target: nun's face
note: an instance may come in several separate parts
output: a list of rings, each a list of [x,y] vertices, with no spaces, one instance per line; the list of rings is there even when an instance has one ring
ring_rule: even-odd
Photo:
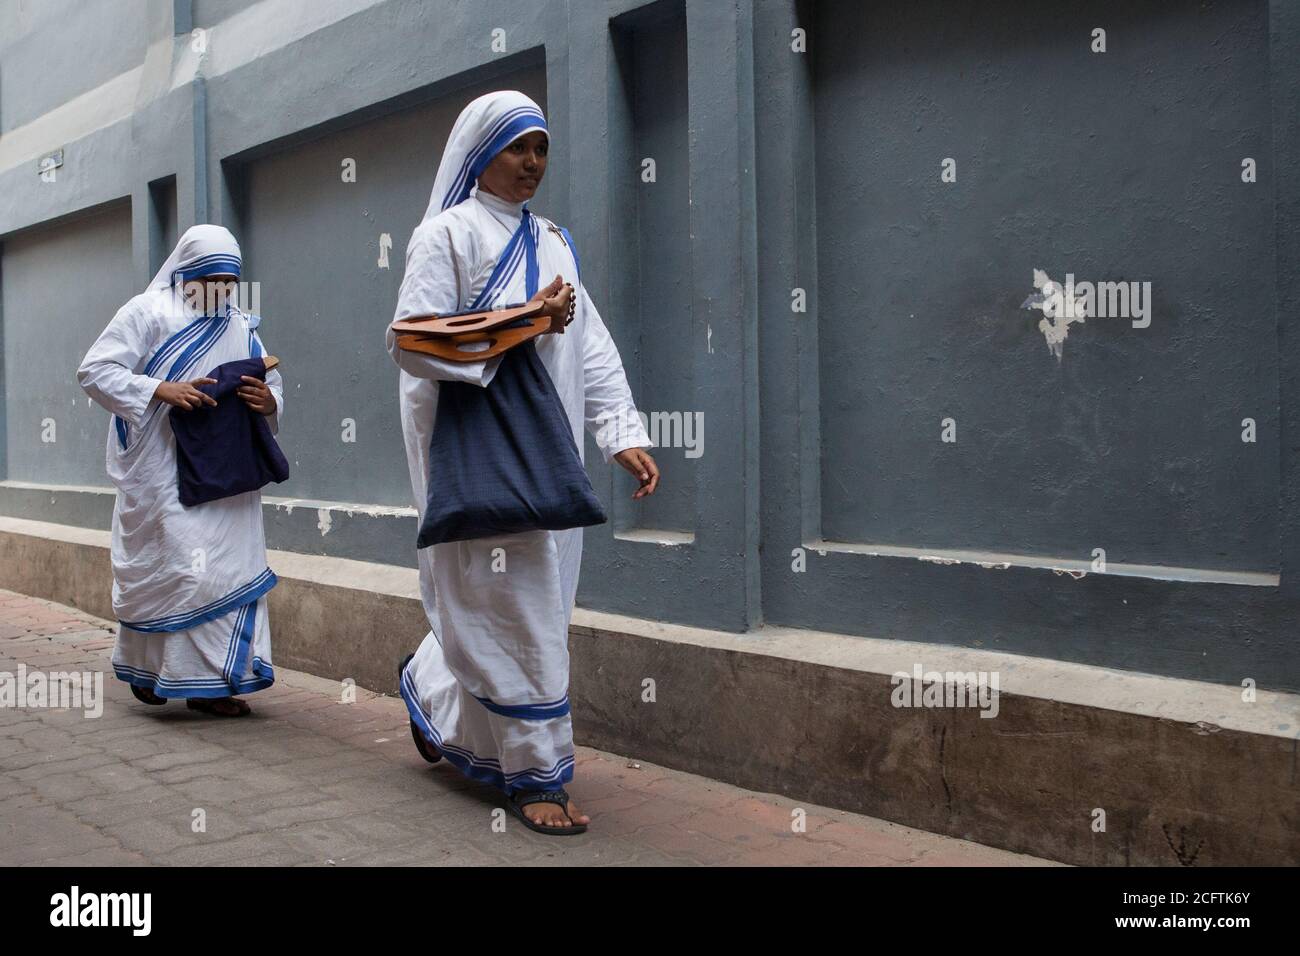
[[[544,131],[534,130],[516,139],[497,154],[479,177],[479,187],[510,202],[521,202],[532,199],[546,171],[548,148],[548,137]]]
[[[183,285],[182,290],[186,303],[194,310],[204,315],[217,315],[223,310],[227,302],[234,303],[237,297],[237,289],[238,277],[231,275],[214,275],[197,279],[187,280]]]

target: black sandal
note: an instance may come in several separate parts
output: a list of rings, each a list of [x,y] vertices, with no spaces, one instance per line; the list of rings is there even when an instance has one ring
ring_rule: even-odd
[[[149,705],[158,706],[167,704],[167,699],[156,694],[152,689],[146,688],[133,684],[128,684],[133,695],[141,702]]]
[[[429,742],[413,719],[409,722],[412,736],[418,751],[424,760],[431,764],[436,764],[442,760],[442,755],[435,745]]]
[[[562,789],[547,791],[517,791],[507,797],[507,808],[531,830],[548,835],[576,835],[586,832],[588,825],[573,823],[566,809],[570,799],[568,792]],[[558,827],[540,824],[530,819],[523,811],[524,806],[541,802],[554,803],[560,807],[572,825],[567,827]]]
[[[247,716],[251,713],[251,709],[247,703],[234,697],[225,697],[221,698],[187,698],[187,708],[218,716],[234,718]],[[235,711],[220,709],[219,705],[227,703],[235,705]]]
[[[410,719],[410,729],[412,737],[418,751],[424,760],[431,764],[436,764],[442,760],[442,755],[435,745],[428,741],[414,720]],[[410,654],[400,663],[398,672],[399,688],[401,683],[403,674],[408,664],[413,658],[415,654]]]

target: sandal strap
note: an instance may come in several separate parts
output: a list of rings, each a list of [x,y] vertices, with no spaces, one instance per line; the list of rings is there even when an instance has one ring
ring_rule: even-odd
[[[511,800],[520,808],[534,803],[547,802],[556,804],[564,808],[567,816],[567,805],[570,797],[564,789],[546,791],[517,791],[511,795]]]
[[[223,714],[233,716],[241,716],[251,711],[246,702],[233,697],[226,697],[222,698],[187,698],[187,707],[206,712]]]

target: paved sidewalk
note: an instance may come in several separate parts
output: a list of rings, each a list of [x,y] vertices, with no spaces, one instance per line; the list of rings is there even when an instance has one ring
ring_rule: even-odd
[[[0,706],[0,865],[280,864],[305,865],[443,864],[1040,865],[1047,862],[860,816],[743,789],[587,748],[579,748],[572,795],[593,820],[587,834],[557,839],[531,833],[506,814],[496,792],[469,782],[444,763],[430,768],[414,751],[402,700],[357,689],[355,703],[342,704],[340,683],[278,668],[276,686],[249,696],[255,714],[238,720],[201,716],[178,701],[153,709],[137,702],[108,666],[116,625],[66,607],[0,590],[0,672],[104,671],[102,716],[91,720],[78,709]],[[798,808],[806,812],[806,832],[792,832]]]

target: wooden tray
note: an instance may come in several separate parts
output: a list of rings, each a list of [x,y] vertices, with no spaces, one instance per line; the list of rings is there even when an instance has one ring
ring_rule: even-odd
[[[490,310],[473,310],[397,320],[390,324],[396,333],[419,333],[425,335],[445,337],[470,333],[490,331],[521,319],[541,315],[545,307],[545,302],[539,300]]]
[[[550,317],[543,315],[525,320],[527,324],[517,327],[447,337],[405,333],[397,333],[397,345],[404,350],[429,354],[452,362],[473,362],[482,361],[495,357],[510,348],[545,332],[550,327]],[[475,342],[489,342],[488,347],[475,350],[467,350],[462,347]]]

